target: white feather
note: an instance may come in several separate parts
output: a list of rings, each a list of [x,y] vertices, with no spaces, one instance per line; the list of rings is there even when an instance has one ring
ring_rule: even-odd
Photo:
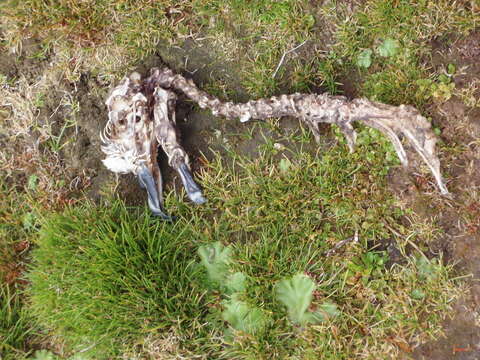
[[[121,157],[107,157],[106,159],[102,160],[103,164],[111,171],[117,173],[121,173],[123,174],[132,172],[135,173],[137,167],[132,163]]]

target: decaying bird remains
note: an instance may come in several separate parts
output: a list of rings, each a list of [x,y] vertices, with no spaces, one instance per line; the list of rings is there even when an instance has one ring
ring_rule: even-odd
[[[348,100],[345,96],[333,96],[325,94],[292,94],[240,103],[224,102],[198,88],[192,81],[167,69],[152,68],[149,77],[142,79],[139,73],[133,73],[114,89],[106,102],[109,112],[109,118],[102,137],[103,144],[102,149],[107,156],[103,162],[112,172],[123,173],[131,172],[138,176],[141,186],[147,188],[149,205],[154,215],[167,219],[172,219],[163,210],[161,173],[156,160],[158,146],[162,146],[169,159],[169,163],[180,175],[189,197],[194,202],[200,204],[205,201],[200,189],[193,180],[189,170],[188,157],[178,141],[175,129],[175,109],[176,93],[183,93],[202,108],[209,108],[213,114],[231,119],[239,118],[242,123],[252,119],[263,119],[288,116],[297,118],[308,126],[317,141],[320,137],[318,123],[329,123],[338,125],[346,137],[349,148],[353,152],[356,139],[356,133],[352,125],[356,121],[380,131],[390,139],[403,165],[408,167],[408,158],[400,139],[406,139],[429,167],[442,194],[449,194],[441,176],[439,160],[435,153],[436,137],[427,119],[411,106],[402,105],[397,107],[361,99]]]
[[[193,179],[189,169],[188,156],[178,141],[175,126],[175,108],[176,96],[174,92],[163,88],[157,84],[156,79],[158,70],[153,70],[150,77],[142,80],[140,74],[133,73],[114,89],[106,101],[109,112],[107,124],[101,136],[103,144],[102,151],[108,156],[103,161],[106,167],[115,173],[132,173],[137,176],[141,187],[146,188],[148,195],[148,204],[153,214],[167,220],[174,220],[163,210],[163,193],[162,178],[157,159],[157,150],[160,145],[167,155],[169,163],[179,174],[189,197],[194,203],[201,204],[205,201],[200,189]]]

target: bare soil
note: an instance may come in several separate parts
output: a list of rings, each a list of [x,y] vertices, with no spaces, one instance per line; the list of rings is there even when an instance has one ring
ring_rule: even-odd
[[[430,109],[433,121],[442,131],[441,137],[447,146],[457,146],[462,150],[454,154],[444,151],[441,160],[445,172],[449,178],[448,186],[453,195],[453,200],[442,203],[422,198],[418,190],[422,191],[427,184],[417,177],[417,189],[411,194],[408,190],[402,193],[397,187],[396,193],[414,207],[421,216],[435,217],[445,233],[432,247],[432,252],[444,251],[447,260],[457,262],[461,273],[473,275],[468,281],[471,286],[470,294],[456,303],[451,318],[444,322],[445,338],[418,347],[413,354],[414,359],[434,359],[439,360],[456,359],[469,360],[480,359],[480,288],[479,284],[480,274],[480,206],[478,194],[480,187],[480,108],[469,108],[456,96],[443,103],[432,105]],[[475,79],[480,80],[480,65],[477,60],[480,53],[480,33],[476,32],[465,38],[443,39],[432,44],[432,54],[431,65],[435,68],[449,64],[455,64],[459,74],[454,77],[456,87],[460,89],[470,87]],[[476,98],[480,95],[477,91]]]

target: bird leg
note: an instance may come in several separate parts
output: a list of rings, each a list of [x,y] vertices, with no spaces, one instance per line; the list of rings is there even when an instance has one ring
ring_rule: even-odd
[[[184,150],[178,142],[175,127],[175,106],[176,96],[173,92],[157,87],[154,92],[154,106],[153,110],[154,120],[154,133],[158,142],[162,147],[168,157],[169,165],[173,167],[179,174],[188,196],[195,204],[204,204],[206,201],[199,187],[195,182],[192,177],[188,163],[188,156]]]
[[[108,156],[102,161],[108,169],[116,173],[132,173],[136,175],[141,187],[147,190],[148,198],[148,205],[154,215],[168,221],[173,221],[174,217],[169,215],[164,211],[163,202],[163,184],[160,170],[157,160],[158,145],[161,145],[168,157],[169,163],[179,174],[190,199],[199,205],[206,201],[200,189],[193,179],[188,164],[188,156],[178,142],[175,127],[175,104],[176,96],[172,91],[164,90],[158,87],[156,77],[152,75],[144,80],[139,73],[134,72],[123,80],[120,85],[113,89],[106,101],[108,109],[108,121],[101,135],[102,144],[102,151]]]
[[[109,120],[101,136],[103,144],[102,149],[108,157],[103,161],[106,167],[115,173],[132,173],[136,175],[141,187],[147,190],[149,207],[154,215],[170,222],[174,219],[163,211],[162,180],[157,161],[157,153],[158,143],[153,132],[153,122],[151,118],[151,112],[148,106],[149,100],[142,91],[141,77],[138,73],[134,73],[112,91],[106,102],[109,112]]]
[[[172,221],[176,218],[165,213],[163,209],[162,198],[161,192],[157,191],[158,179],[158,175],[155,180],[151,172],[146,166],[142,166],[137,174],[139,183],[142,188],[146,189],[148,196],[148,204],[151,211],[154,216],[157,216],[167,221]],[[161,176],[160,178],[160,184],[161,182]]]

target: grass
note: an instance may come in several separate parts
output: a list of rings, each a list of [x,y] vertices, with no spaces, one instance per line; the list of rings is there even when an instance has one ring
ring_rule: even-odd
[[[24,202],[26,197],[9,187],[2,176],[0,180],[0,187],[2,195],[0,199],[0,356],[6,360],[18,359],[29,353],[30,346],[35,342],[31,339],[36,329],[34,321],[24,306],[25,300],[23,294],[25,283],[23,275],[25,269],[27,253],[30,246],[30,237],[36,225],[36,218]]]
[[[433,74],[427,65],[432,40],[447,37],[455,29],[456,34],[465,34],[474,29],[479,19],[475,12],[467,10],[463,5],[446,1],[433,2],[427,1],[412,2],[400,0],[393,5],[390,1],[379,0],[369,2],[352,16],[347,18],[337,17],[338,29],[336,34],[337,40],[333,48],[340,58],[347,61],[347,67],[358,67],[362,74],[362,80],[357,86],[359,94],[378,101],[394,104],[409,103],[421,108],[430,98],[421,89],[421,83],[426,79],[435,80],[439,74]],[[372,66],[358,66],[359,56],[367,49],[373,52]],[[382,43],[385,39],[394,41],[397,48],[394,53],[385,56],[381,51]],[[335,13],[327,8],[325,12],[328,17]]]
[[[241,83],[251,96],[267,96],[279,90],[287,82],[291,83],[290,79],[277,80],[285,73],[285,67],[281,68],[277,79],[273,78],[274,70],[285,52],[306,41],[311,39],[315,20],[312,14],[307,11],[307,1],[286,1],[280,2],[268,0],[251,2],[235,1],[225,3],[213,1],[200,1],[194,2],[197,11],[204,20],[202,30],[213,37],[222,34],[215,44],[228,59],[237,63],[241,70]],[[294,62],[293,69],[288,76],[296,78],[298,89],[308,89],[302,75],[301,65],[308,65],[305,61],[298,59]],[[235,39],[235,42],[224,41],[220,39]],[[271,28],[277,29],[272,33]],[[239,57],[243,53],[247,56]]]
[[[15,359],[24,354],[23,351],[27,350],[27,342],[29,333],[32,332],[32,325],[28,314],[26,314],[26,309],[22,306],[21,301],[13,292],[10,286],[1,284],[0,291],[0,318],[2,321],[0,327],[0,354],[2,355],[2,359]]]
[[[220,156],[205,169],[201,180],[210,202],[200,209],[168,197],[169,206],[181,218],[174,226],[149,218],[148,213],[128,209],[118,201],[110,202],[109,206],[82,205],[50,217],[43,224],[32,255],[34,260],[29,274],[31,311],[44,327],[64,341],[69,351],[98,358],[148,352],[153,341],[160,344],[157,351],[162,356],[203,356],[211,358],[282,358],[292,357],[333,359],[358,357],[375,358],[398,353],[398,344],[428,340],[439,333],[441,320],[453,300],[462,290],[452,277],[452,268],[436,260],[428,260],[420,253],[407,253],[408,242],[422,243],[416,231],[400,225],[401,212],[383,185],[385,161],[378,156],[369,159],[362,144],[359,153],[349,155],[343,147],[336,147],[320,158],[304,153],[291,153],[289,158],[279,159],[267,151],[255,161],[231,153],[236,167],[224,165]],[[326,301],[336,307],[339,315],[321,323],[299,327],[291,323],[275,289],[278,282],[298,273],[308,274],[317,289],[310,308],[321,308]],[[246,290],[231,300],[209,284],[197,253],[200,246],[208,246],[215,240],[229,247],[228,273],[243,273]],[[402,262],[387,265],[388,253],[374,249],[385,239],[393,237],[403,256]],[[239,325],[234,313],[249,314],[252,309],[261,312],[253,317],[264,319],[263,330],[247,334],[252,327]],[[359,239],[332,257],[325,257],[325,252],[357,231]],[[373,134],[362,132],[360,143],[366,143]],[[391,148],[380,146],[379,151],[385,155]],[[402,237],[391,234],[392,227]]]
[[[138,217],[129,213],[119,202],[114,202],[110,207],[97,209],[88,206],[69,211],[62,215],[53,216],[41,230],[38,242],[39,246],[33,253],[33,270],[28,277],[32,284],[29,291],[33,311],[47,329],[54,329],[74,352],[93,353],[95,358],[106,358],[118,354],[125,343],[131,345],[148,335],[159,336],[166,331],[173,330],[179,319],[183,319],[179,327],[185,332],[196,332],[199,336],[203,332],[201,323],[197,319],[205,310],[201,305],[205,303],[203,292],[194,285],[197,271],[192,256],[192,247],[198,236],[180,223],[173,226],[163,223],[152,223],[148,216]]]
[[[88,86],[92,96],[103,97],[108,86],[157,51],[168,53],[173,46],[187,47],[186,40],[201,48],[222,67],[204,68],[204,88],[222,97],[237,98],[239,87],[249,98],[296,91],[327,91],[335,95],[350,87],[349,93],[392,104],[409,103],[423,110],[456,94],[473,106],[479,106],[473,90],[455,90],[448,64],[437,73],[428,66],[432,40],[450,41],[450,34],[464,35],[478,27],[478,14],[462,2],[440,1],[370,0],[349,8],[345,2],[332,1],[320,6],[308,1],[240,1],[194,0],[138,1],[10,0],[2,4],[0,49],[16,56],[18,68],[31,62],[36,72],[0,74],[0,126],[9,144],[0,158],[0,167],[6,170],[0,191],[0,264],[2,271],[0,326],[5,358],[22,357],[35,342],[31,314],[57,344],[65,344],[64,357],[80,352],[96,359],[117,356],[239,358],[320,358],[331,359],[396,357],[400,350],[439,336],[441,319],[449,314],[450,302],[464,291],[452,268],[440,259],[426,260],[422,253],[441,232],[431,220],[417,220],[408,209],[401,208],[387,189],[386,173],[398,163],[389,143],[375,131],[360,129],[359,152],[347,154],[344,141],[336,132],[338,145],[315,154],[301,151],[279,150],[269,134],[258,148],[258,160],[238,155],[233,145],[206,166],[201,179],[210,202],[202,208],[193,208],[169,196],[169,205],[182,219],[173,226],[156,222],[116,200],[97,206],[87,203],[62,211],[71,194],[62,151],[77,129],[81,98],[72,90],[86,73],[96,80]],[[300,273],[305,273],[314,283],[308,310],[313,312],[331,303],[339,313],[320,323],[293,324],[287,313],[295,313],[278,296],[278,286]],[[201,247],[220,241],[231,252],[226,278],[240,273],[245,290],[235,297],[210,283],[196,251]],[[14,274],[9,267],[28,262],[26,245],[34,244],[27,300],[9,284],[8,276],[22,279],[23,269]],[[259,128],[255,125],[241,134],[227,136],[229,145],[256,136]],[[311,137],[304,131],[281,139],[307,148]],[[355,235],[360,238],[329,257],[324,255],[338,243]],[[385,244],[390,242],[402,255],[400,262],[389,259]],[[34,52],[24,48],[27,36],[40,40]],[[287,55],[277,74],[272,77],[284,53],[303,43],[302,47]],[[183,59],[173,63],[176,71],[191,70]],[[246,319],[260,319],[262,331],[257,331]],[[209,75],[211,69],[228,72],[222,79]],[[269,132],[277,135],[283,130],[274,120]],[[51,119],[53,108],[64,112],[61,120]],[[61,99],[51,99],[52,89],[64,93]],[[475,219],[468,218],[469,230],[478,228]],[[32,132],[39,143],[32,144]],[[406,227],[405,218],[413,219]]]

